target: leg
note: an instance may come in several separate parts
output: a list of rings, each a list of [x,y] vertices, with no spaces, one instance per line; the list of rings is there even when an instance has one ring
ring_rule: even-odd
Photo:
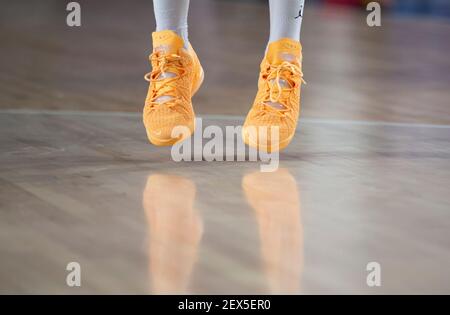
[[[188,23],[187,23],[189,4],[189,0],[153,0],[155,18],[156,20],[156,31],[171,30],[177,33],[184,40],[185,48],[187,48],[188,42]]]
[[[299,42],[304,0],[269,0],[270,10],[270,37],[265,56],[261,64],[258,85],[258,91],[252,107],[248,114],[242,130],[242,134],[245,144],[268,152],[281,150],[289,144],[295,134],[298,119],[300,111],[300,85],[304,83],[301,67],[302,57],[301,46]]]
[[[303,14],[304,0],[269,0],[270,12],[270,35],[269,42],[279,41],[282,38],[290,38],[297,41],[300,41],[300,33]]]

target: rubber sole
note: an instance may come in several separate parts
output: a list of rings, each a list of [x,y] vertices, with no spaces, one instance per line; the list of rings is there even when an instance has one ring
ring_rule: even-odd
[[[158,146],[171,146],[179,142],[181,142],[190,137],[193,133],[195,129],[195,122],[192,127],[188,127],[190,132],[186,134],[182,134],[181,136],[177,138],[165,139],[158,138],[152,135],[147,132],[147,136],[150,142],[155,145]]]
[[[245,144],[246,144],[251,147],[255,148],[259,150],[262,150],[269,153],[274,152],[280,151],[287,147],[293,138],[295,134],[294,132],[289,138],[282,140],[274,151],[272,147],[272,145],[261,145],[256,142],[252,141],[251,140],[249,135],[245,128],[246,127],[242,128],[242,138]]]

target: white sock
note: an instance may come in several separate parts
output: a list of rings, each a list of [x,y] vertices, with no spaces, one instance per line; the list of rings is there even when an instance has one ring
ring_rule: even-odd
[[[186,49],[188,46],[189,41],[188,38],[188,25],[187,21],[189,5],[189,0],[153,0],[154,11],[156,22],[156,31],[169,30],[175,31],[181,38],[182,36]]]
[[[297,41],[300,41],[300,34],[302,18],[303,14],[304,0],[269,0],[270,12],[270,34],[269,43],[276,41],[282,38],[290,38]]]

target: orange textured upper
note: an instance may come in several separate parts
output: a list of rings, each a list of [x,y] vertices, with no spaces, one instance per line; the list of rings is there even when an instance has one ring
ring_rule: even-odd
[[[288,145],[295,133],[300,110],[300,87],[303,80],[303,76],[301,68],[302,56],[300,43],[291,39],[284,38],[280,40],[269,44],[266,55],[261,64],[258,85],[258,91],[251,109],[248,114],[243,127],[243,134],[244,142],[252,146],[269,151],[278,150],[282,149]],[[278,127],[279,139],[272,139],[271,134],[271,128]],[[267,127],[267,133],[262,129],[259,127]]]
[[[143,120],[149,140],[156,145],[171,145],[185,138],[184,137],[172,138],[172,130],[177,126],[183,126],[188,128],[191,134],[194,130],[194,124],[195,116],[191,100],[192,97],[200,85],[203,78],[203,71],[197,56],[191,46],[185,49],[183,39],[174,32],[169,30],[153,32],[153,52],[150,56],[152,71],[145,76],[150,83],[143,112]]]

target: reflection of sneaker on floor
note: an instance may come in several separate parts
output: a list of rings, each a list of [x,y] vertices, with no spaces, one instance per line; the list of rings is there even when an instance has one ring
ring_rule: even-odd
[[[269,44],[266,55],[261,64],[258,85],[258,91],[253,106],[248,114],[244,124],[242,133],[245,144],[270,152],[283,149],[289,144],[295,133],[298,118],[300,110],[300,87],[302,82],[304,83],[301,68],[302,57],[301,52],[301,43],[288,38],[284,38]],[[279,139],[271,139],[271,127],[278,127]],[[266,127],[266,129],[259,127]]]
[[[301,220],[299,192],[294,177],[285,169],[279,169],[274,172],[256,172],[245,176],[242,181],[242,185],[246,199],[255,212],[259,228],[263,265],[271,293],[280,293],[284,294],[299,293],[300,289],[301,274],[303,267],[303,233]]]
[[[203,226],[199,212],[194,207],[196,189],[195,184],[189,179],[173,175],[154,174],[148,177],[146,187],[143,193],[143,206],[147,217],[149,233],[149,268],[153,293],[170,294],[186,293],[194,264],[197,258],[198,247],[203,233]]]
[[[193,134],[195,117],[192,105],[191,98],[201,85],[203,78],[203,71],[197,56],[190,45],[185,50],[183,39],[174,32],[169,30],[153,32],[153,52],[150,57],[153,70],[144,77],[150,82],[150,84],[143,112],[143,119],[149,141],[158,146],[171,145],[177,142],[183,140],[187,135],[176,138],[172,138],[172,130],[177,126],[186,126]]]

